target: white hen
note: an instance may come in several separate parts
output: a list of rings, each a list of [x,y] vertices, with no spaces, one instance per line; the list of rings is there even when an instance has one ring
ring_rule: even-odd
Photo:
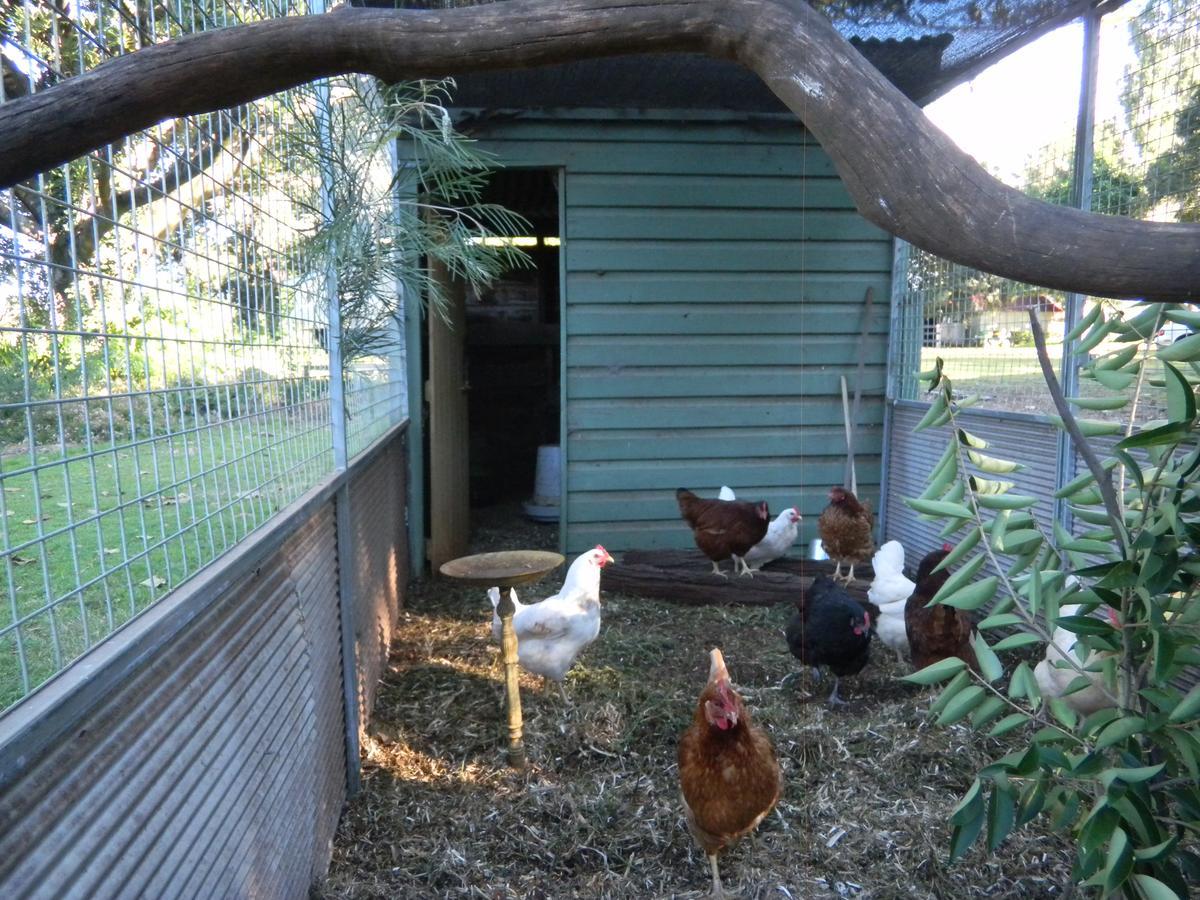
[[[747,565],[754,569],[759,569],[764,565],[784,555],[795,542],[802,519],[797,507],[792,507],[783,511],[772,521],[764,538],[747,552],[744,558]]]
[[[729,487],[723,485],[719,491],[717,499],[728,501],[736,500],[736,496],[733,490]]]
[[[532,604],[520,603],[514,590],[509,590],[516,609],[513,620],[518,642],[518,656],[521,666],[530,672],[561,683],[580,652],[598,636],[600,627],[600,573],[603,566],[614,560],[601,545],[575,559],[569,569],[561,589],[553,596]],[[493,607],[492,633],[495,639],[500,640],[501,622],[496,610],[500,599],[499,588],[493,587],[487,591]]]
[[[910,652],[905,623],[905,609],[907,600],[916,588],[915,584],[903,574],[905,552],[901,542],[892,540],[886,543],[875,552],[872,560],[874,578],[868,590],[868,599],[879,607],[880,611],[875,631],[878,638],[894,652],[900,661]]]
[[[1103,677],[1101,672],[1084,672],[1091,684],[1087,687],[1069,694],[1063,694],[1080,673],[1066,661],[1064,654],[1069,654],[1071,660],[1082,668],[1097,662],[1103,656],[1091,651],[1082,662],[1074,649],[1079,639],[1077,635],[1060,626],[1054,630],[1052,643],[1047,645],[1045,656],[1034,669],[1034,675],[1043,697],[1060,699],[1077,712],[1085,716],[1114,705],[1113,700],[1103,688]],[[1078,615],[1079,605],[1067,605],[1060,610],[1060,616]],[[1063,668],[1056,667],[1055,663],[1063,660]]]

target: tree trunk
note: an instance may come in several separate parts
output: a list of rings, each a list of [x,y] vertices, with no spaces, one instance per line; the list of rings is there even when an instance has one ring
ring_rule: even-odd
[[[45,90],[0,106],[0,186],[7,186],[162,120],[232,106],[321,77],[350,72],[372,74],[389,81],[539,65],[592,57],[664,51],[701,52],[739,62],[756,72],[824,145],[863,216],[899,237],[948,259],[1013,279],[1090,294],[1181,301],[1200,297],[1200,226],[1144,222],[1081,212],[1032,199],[992,178],[850,46],[805,0],[564,0],[511,0],[474,7],[428,11],[341,8],[325,16],[286,18],[187,36],[126,55]]]
[[[667,550],[647,551],[631,550],[601,572],[601,586],[603,590],[657,598],[687,605],[737,605],[770,606],[781,603],[803,604],[806,592],[814,577],[833,574],[834,566],[831,562],[785,558],[777,559],[752,577],[731,575],[725,578],[712,574],[710,560],[697,550]],[[848,594],[863,601],[872,576],[870,566],[856,566],[856,573],[863,576],[848,587]]]

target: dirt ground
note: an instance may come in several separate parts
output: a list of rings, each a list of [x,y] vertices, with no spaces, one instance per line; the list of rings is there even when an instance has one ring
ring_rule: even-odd
[[[722,858],[722,878],[745,898],[1033,898],[1062,896],[1070,866],[1065,843],[1034,824],[1012,835],[993,858],[977,847],[954,867],[947,864],[950,811],[978,768],[1012,747],[959,726],[939,729],[926,719],[933,693],[896,680],[907,671],[882,647],[867,669],[841,686],[849,705],[833,712],[823,704],[830,685],[813,681],[790,655],[781,632],[791,610],[730,607],[686,608],[636,597],[604,594],[602,633],[569,674],[565,707],[557,692],[543,693],[539,679],[522,675],[528,771],[516,773],[504,765],[505,722],[486,595],[439,579],[421,582],[410,595],[364,749],[362,793],[350,803],[339,826],[329,878],[313,892],[319,898],[654,898],[703,896],[709,889],[708,865],[686,830],[680,807],[674,752],[707,676],[707,649],[719,645],[752,716],[772,734],[785,775],[786,789],[776,812]],[[526,523],[513,530],[500,519],[477,532],[474,550],[553,545],[553,529]],[[519,594],[531,600],[551,592],[557,574]]]

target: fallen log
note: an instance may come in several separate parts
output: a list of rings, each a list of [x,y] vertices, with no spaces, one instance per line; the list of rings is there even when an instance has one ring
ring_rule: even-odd
[[[819,575],[832,575],[835,567],[831,562],[807,560],[796,557],[777,559],[750,577],[731,575],[725,578],[712,574],[710,560],[697,550],[632,550],[624,553],[621,558],[601,571],[601,590],[655,598],[691,606],[712,605],[737,605],[772,606],[781,603],[802,604],[812,580]],[[856,575],[861,575],[847,589],[856,599],[864,600],[872,577],[871,566],[856,566]]]

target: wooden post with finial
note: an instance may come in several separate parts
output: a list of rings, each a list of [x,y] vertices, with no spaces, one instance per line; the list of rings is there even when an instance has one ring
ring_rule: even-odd
[[[509,766],[522,770],[527,763],[523,743],[523,728],[519,684],[518,659],[518,643],[513,624],[515,606],[508,591],[502,591],[497,611],[501,621],[501,650],[505,673],[509,739],[508,758]]]

